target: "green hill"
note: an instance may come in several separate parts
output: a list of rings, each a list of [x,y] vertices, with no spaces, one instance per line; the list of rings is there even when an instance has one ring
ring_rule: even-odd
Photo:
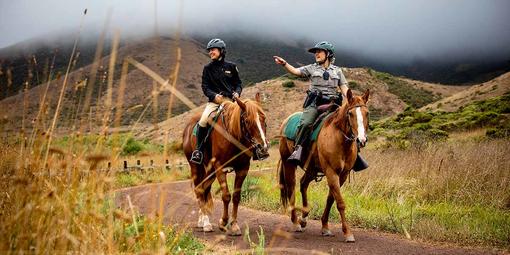
[[[406,147],[416,144],[421,144],[428,141],[441,140],[448,138],[449,134],[453,132],[464,131],[482,128],[486,129],[486,136],[491,137],[510,137],[510,91],[501,96],[485,100],[473,102],[460,108],[456,112],[432,111],[418,111],[409,106],[404,112],[400,113],[393,117],[371,123],[371,135],[381,138],[385,138],[390,144],[399,147]]]

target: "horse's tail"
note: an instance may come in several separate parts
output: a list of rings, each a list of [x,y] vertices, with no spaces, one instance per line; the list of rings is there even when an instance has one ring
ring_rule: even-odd
[[[290,200],[291,192],[290,193],[286,184],[285,173],[285,168],[283,162],[282,164],[282,159],[280,159],[277,166],[279,178],[280,198],[282,204],[284,208],[287,208]]]

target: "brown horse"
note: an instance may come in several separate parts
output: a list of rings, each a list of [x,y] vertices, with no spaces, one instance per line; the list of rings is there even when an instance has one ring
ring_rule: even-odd
[[[261,157],[267,156],[268,144],[266,137],[265,115],[260,105],[260,96],[258,92],[254,100],[242,100],[238,99],[234,102],[227,101],[222,104],[223,109],[208,138],[208,145],[204,147],[204,163],[199,165],[189,162],[191,170],[191,176],[193,181],[194,191],[200,208],[199,213],[198,227],[202,227],[205,232],[213,231],[209,218],[212,212],[213,204],[211,193],[211,186],[216,176],[222,192],[223,208],[223,215],[219,222],[219,229],[225,232],[230,225],[229,235],[241,235],[241,230],[237,222],[237,215],[241,194],[241,188],[250,166],[251,155]],[[198,115],[192,118],[185,128],[183,135],[183,148],[188,161],[196,145],[196,137],[192,135],[193,129],[200,116]],[[235,180],[234,184],[232,218],[230,222],[228,209],[231,198],[227,183],[227,169],[233,169],[235,173]],[[256,155],[252,155],[253,150]]]
[[[354,237],[346,221],[345,212],[345,203],[341,194],[340,188],[344,183],[354,165],[357,154],[357,145],[364,147],[367,141],[366,132],[368,125],[368,109],[366,105],[369,97],[369,89],[361,96],[354,96],[349,88],[347,95],[347,102],[337,109],[333,113],[324,123],[318,135],[316,142],[311,145],[311,149],[304,156],[307,160],[300,164],[301,168],[305,169],[305,173],[300,181],[300,189],[303,203],[302,214],[298,219],[295,203],[296,165],[286,161],[293,151],[294,142],[286,138],[283,133],[288,119],[283,122],[281,129],[280,148],[281,161],[278,168],[282,203],[285,208],[291,205],[291,218],[295,231],[302,232],[306,226],[306,221],[309,211],[307,196],[307,189],[310,182],[316,178],[318,173],[322,172],[326,177],[329,189],[326,206],[322,216],[322,235],[331,236],[333,232],[329,231],[328,221],[330,209],[335,201],[341,217],[342,229],[346,242],[355,242]]]

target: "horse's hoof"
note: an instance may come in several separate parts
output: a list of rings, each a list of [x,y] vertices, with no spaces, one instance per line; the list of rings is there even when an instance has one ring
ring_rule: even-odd
[[[197,223],[197,228],[203,228],[204,226],[203,216],[200,215]]]
[[[345,242],[348,243],[354,243],[355,241],[355,239],[353,235],[352,234],[350,235],[345,237]]]
[[[209,225],[204,225],[203,228],[203,232],[213,232],[213,227],[210,223]]]
[[[219,229],[223,232],[227,232],[228,231],[227,227],[227,223],[223,221],[225,220],[221,219],[220,220],[218,225]]]
[[[334,236],[334,235],[331,230],[327,229],[322,229],[321,234],[321,235],[325,237],[329,237]]]
[[[199,219],[199,225],[201,222],[202,227],[204,232],[212,232],[213,230],[212,224],[210,223],[209,218],[207,215],[202,215]]]
[[[231,228],[230,233],[229,231],[228,235],[233,236],[240,236],[241,234],[241,230],[238,224],[236,223],[232,225]]]
[[[307,218],[305,217],[306,218],[301,218],[299,219],[299,223],[302,228],[305,228],[307,225]]]
[[[304,232],[304,230],[301,226],[300,224],[295,224],[294,227],[294,232]]]

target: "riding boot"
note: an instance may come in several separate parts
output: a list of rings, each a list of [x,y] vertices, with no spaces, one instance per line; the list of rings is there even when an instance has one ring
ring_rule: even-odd
[[[193,151],[191,156],[190,161],[196,164],[201,164],[203,160],[203,156],[202,147],[205,142],[204,140],[205,140],[207,134],[208,128],[206,127],[202,127],[198,124],[196,139],[197,137],[197,146],[195,150]]]
[[[353,170],[356,172],[363,170],[369,167],[368,163],[363,159],[359,153],[358,152],[356,160],[353,167]]]
[[[297,164],[301,163],[302,159],[303,149],[303,145],[307,138],[309,134],[309,129],[311,128],[307,126],[303,126],[300,130],[296,139],[296,146],[294,147],[294,151],[291,155],[287,160],[288,161]]]

